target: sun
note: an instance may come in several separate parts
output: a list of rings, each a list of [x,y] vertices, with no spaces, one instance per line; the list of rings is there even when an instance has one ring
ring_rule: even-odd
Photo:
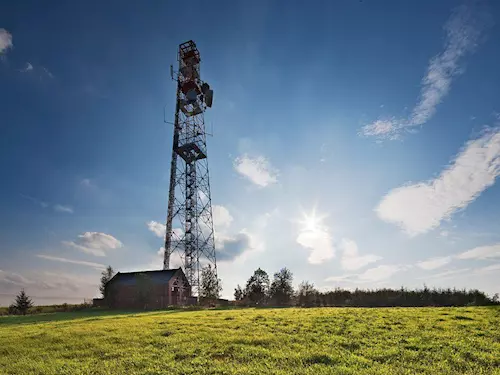
[[[319,229],[319,221],[318,217],[310,215],[304,215],[304,219],[301,221],[302,227],[303,225],[303,230],[310,231],[315,231]]]
[[[326,215],[320,215],[316,212],[316,208],[312,208],[314,209],[309,213],[302,213],[302,220],[298,221],[301,226],[301,230],[304,231],[314,232],[321,231],[323,227],[322,222],[326,217]]]

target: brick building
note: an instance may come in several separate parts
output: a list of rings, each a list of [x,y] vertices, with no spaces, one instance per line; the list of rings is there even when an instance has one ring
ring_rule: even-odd
[[[163,308],[173,305],[182,305],[191,304],[193,299],[191,296],[191,287],[182,269],[174,269],[154,271],[145,271],[122,273],[118,272],[106,285],[105,292],[106,298],[112,307],[121,309],[128,308],[145,308],[152,309]]]

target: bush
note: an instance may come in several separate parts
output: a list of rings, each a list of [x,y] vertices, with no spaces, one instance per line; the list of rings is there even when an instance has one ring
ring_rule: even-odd
[[[11,304],[8,309],[8,314],[11,315],[18,315],[19,313],[19,312],[17,308],[14,304]]]

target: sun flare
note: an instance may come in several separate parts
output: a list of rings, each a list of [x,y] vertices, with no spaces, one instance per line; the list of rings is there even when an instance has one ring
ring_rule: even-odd
[[[315,208],[309,213],[302,213],[302,220],[299,221],[301,228],[302,231],[307,231],[314,232],[321,231],[323,227],[322,222],[324,218],[325,220],[326,215],[320,215],[317,213]]]

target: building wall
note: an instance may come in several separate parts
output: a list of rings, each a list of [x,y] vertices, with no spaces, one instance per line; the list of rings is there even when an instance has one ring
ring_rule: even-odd
[[[137,299],[137,289],[136,285],[124,285],[119,283],[119,280],[111,286],[114,290],[113,297],[114,295],[112,306],[116,308],[124,309],[129,308],[137,308],[158,309],[165,308],[172,305],[184,305],[188,303],[188,299],[191,295],[191,288],[186,289],[178,286],[185,282],[185,278],[183,273],[174,275],[166,284],[152,284],[149,294],[148,301],[144,307]]]

